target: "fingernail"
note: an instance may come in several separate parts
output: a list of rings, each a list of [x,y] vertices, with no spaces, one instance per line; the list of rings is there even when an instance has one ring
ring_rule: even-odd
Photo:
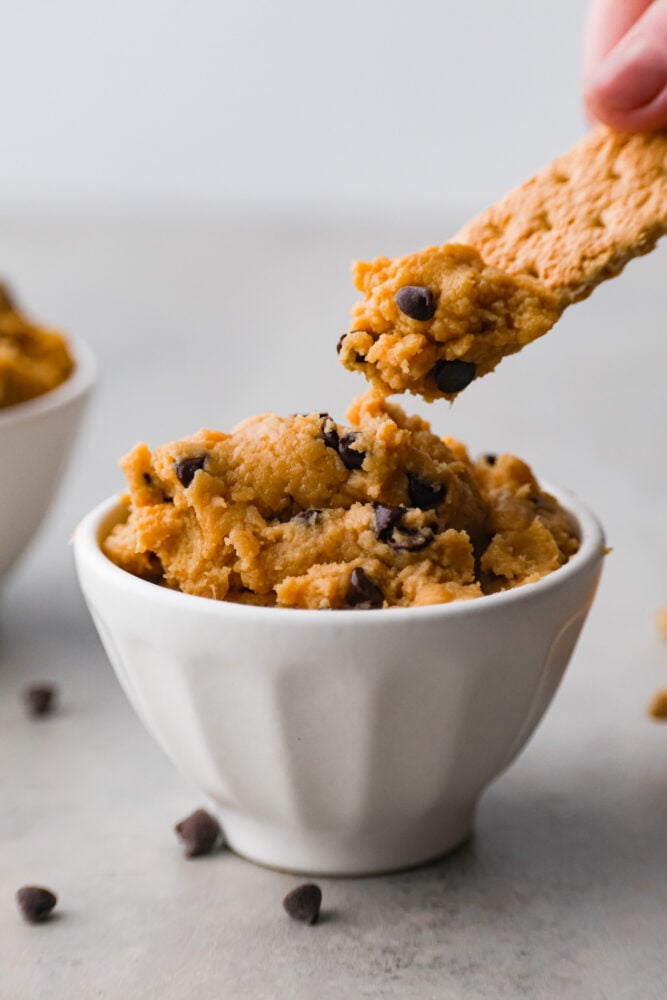
[[[586,87],[589,94],[593,94],[611,110],[628,111],[647,106],[667,85],[667,55],[646,36],[638,35],[624,39],[610,52],[597,70],[587,82]]]

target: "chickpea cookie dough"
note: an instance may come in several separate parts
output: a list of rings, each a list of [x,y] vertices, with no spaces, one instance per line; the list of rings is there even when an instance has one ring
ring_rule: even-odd
[[[16,305],[5,287],[0,283],[0,409],[32,399],[57,387],[72,373],[74,366],[65,338],[57,332],[38,326],[26,318]]]
[[[351,329],[338,341],[339,358],[346,368],[360,371],[375,386],[387,394],[409,391],[429,400],[454,397],[474,380],[492,371],[503,357],[515,353],[550,330],[568,306],[588,296],[599,283],[619,273],[630,259],[648,252],[667,231],[667,132],[623,136],[601,125],[542,171],[465,225],[450,243],[401,258],[380,257],[369,263],[356,263],[353,272],[355,284],[365,297],[353,309]]]
[[[492,371],[504,356],[517,351],[549,330],[559,318],[561,310],[558,299],[531,276],[512,276],[486,264],[474,248],[448,243],[441,247],[433,247],[397,260],[381,257],[371,263],[357,262],[352,273],[356,287],[366,295],[353,311],[352,330],[339,341],[339,358],[345,367],[362,371],[375,386],[388,393],[409,391],[429,401],[442,396],[452,398],[475,378]]]
[[[127,520],[115,527],[103,543],[103,550],[116,565],[142,578],[191,594],[248,604],[315,609],[427,605],[477,597],[535,581],[563,565],[578,548],[577,530],[568,513],[540,488],[527,464],[510,455],[486,456],[472,462],[462,444],[438,438],[422,418],[409,415],[373,390],[351,404],[348,426],[339,425],[326,412],[281,417],[268,413],[245,420],[230,434],[207,430],[151,450],[140,443],[120,462],[129,487]]]

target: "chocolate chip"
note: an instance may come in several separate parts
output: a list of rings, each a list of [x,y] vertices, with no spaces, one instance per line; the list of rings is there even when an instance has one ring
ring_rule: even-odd
[[[185,844],[185,856],[191,858],[209,853],[213,850],[222,835],[221,827],[216,819],[204,809],[198,809],[189,816],[175,825],[174,829]]]
[[[493,453],[488,453],[484,455],[484,460],[488,465],[493,466],[496,464],[497,459],[497,455]]]
[[[339,442],[339,436],[337,426],[334,420],[326,413],[320,413],[320,417],[323,419],[322,430],[322,437],[326,446],[338,452]]]
[[[355,350],[353,359],[355,363],[362,364],[366,362],[366,356]],[[344,343],[344,341],[348,334],[344,332],[339,339],[336,346],[336,350],[337,354],[340,354]],[[352,332],[360,332],[358,331],[349,331]],[[369,331],[361,331],[364,332],[371,332]]]
[[[408,484],[408,492],[412,506],[425,510],[436,508],[444,498],[446,490],[445,483],[439,483],[431,484],[416,473],[407,472]]]
[[[437,386],[443,393],[457,393],[469,385],[475,377],[476,367],[475,363],[458,360],[441,360],[436,363],[432,371]]]
[[[548,509],[552,507],[551,503],[544,495],[538,494],[529,498],[535,509]]]
[[[316,523],[322,513],[321,509],[312,508],[300,511],[293,515],[289,520],[309,523]]]
[[[50,713],[53,707],[56,694],[56,688],[51,685],[41,684],[31,686],[26,688],[23,694],[25,704],[28,714],[33,717],[37,717],[44,716]]]
[[[25,886],[18,889],[15,895],[17,904],[25,920],[30,923],[40,923],[47,919],[57,903],[57,896],[48,889],[35,886]]]
[[[354,607],[367,606],[371,608],[377,608],[382,607],[384,599],[382,591],[367,575],[361,567],[357,567],[351,572],[346,600],[349,605]]]
[[[434,535],[432,528],[425,526],[420,528],[407,530],[401,529],[395,529],[390,536],[386,539],[386,543],[390,548],[400,551],[417,551],[425,547],[433,541]]]
[[[352,446],[360,436],[357,432],[348,432],[340,439],[338,448],[339,456],[348,470],[360,469],[366,456],[365,452],[353,449]]]
[[[312,883],[307,883],[297,887],[289,892],[283,899],[283,907],[290,917],[312,926],[317,923],[320,913],[322,894],[320,887]]]
[[[144,471],[143,476],[144,481],[148,486],[152,485],[152,479],[149,473],[145,472]]]
[[[425,286],[407,285],[399,289],[395,297],[395,301],[398,307],[404,314],[413,319],[423,321],[431,319],[435,313],[436,303],[431,289]]]
[[[405,512],[405,508],[398,506],[389,506],[378,503],[374,503],[374,532],[378,540],[385,541],[390,534],[393,528],[400,523],[402,517]]]
[[[173,465],[176,476],[184,488],[188,488],[191,484],[197,471],[203,469],[206,461],[206,455],[202,455],[195,457],[187,458],[180,461],[175,460]]]

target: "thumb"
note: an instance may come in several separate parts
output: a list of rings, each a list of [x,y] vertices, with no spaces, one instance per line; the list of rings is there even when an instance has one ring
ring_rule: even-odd
[[[621,131],[649,131],[667,128],[667,0],[654,0],[629,30],[605,56],[597,67],[584,82],[584,101],[589,115]]]

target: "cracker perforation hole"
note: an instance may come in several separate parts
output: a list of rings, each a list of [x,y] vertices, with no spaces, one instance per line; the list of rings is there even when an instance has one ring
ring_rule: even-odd
[[[596,215],[590,218],[589,225],[593,228],[606,228],[606,223],[600,215]]]
[[[561,184],[565,184],[570,182],[570,176],[562,172],[558,172],[553,175],[554,182]]]

